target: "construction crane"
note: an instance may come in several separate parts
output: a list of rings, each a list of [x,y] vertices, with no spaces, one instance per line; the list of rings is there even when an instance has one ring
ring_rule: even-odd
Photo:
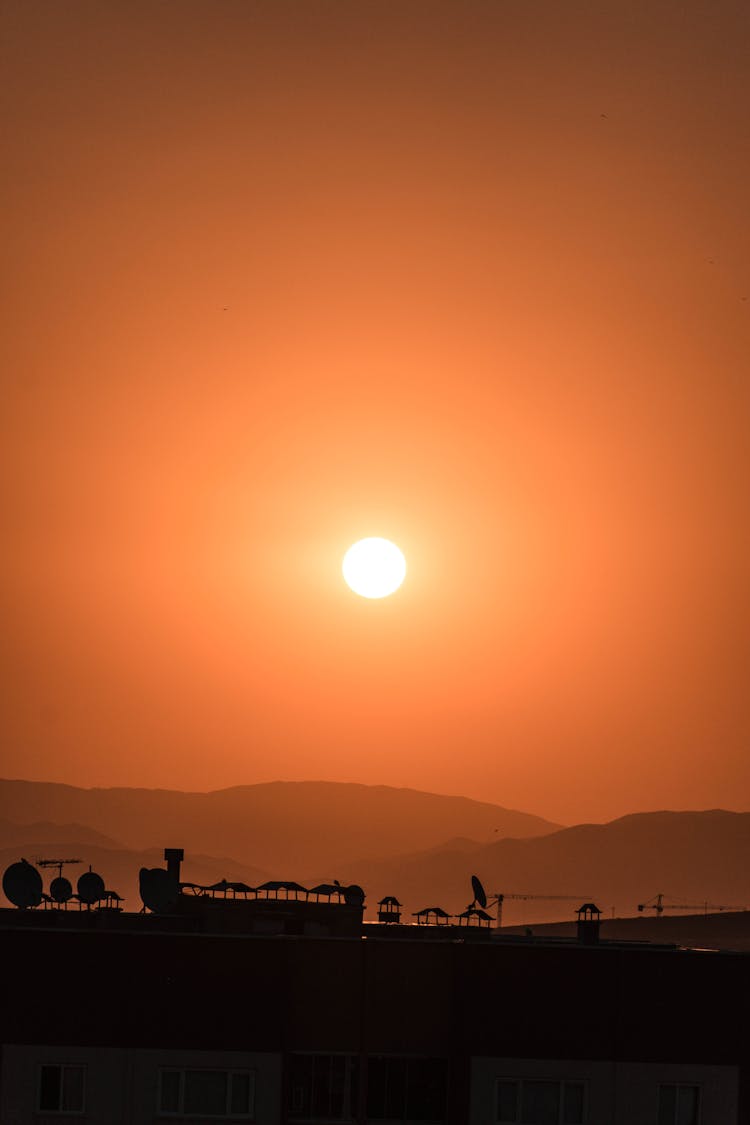
[[[508,899],[519,900],[568,901],[576,901],[580,903],[591,902],[593,897],[589,895],[518,893],[503,893],[497,892],[493,897],[488,899],[486,892],[480,880],[476,875],[472,875],[471,881],[474,898],[468,909],[471,909],[478,903],[483,910],[489,909],[494,905],[497,909],[496,928],[500,928],[502,924],[502,913],[504,901]]]
[[[705,915],[712,911],[742,911],[745,907],[723,904],[717,904],[706,901],[698,904],[693,904],[676,901],[670,904],[664,901],[667,896],[662,893],[658,893],[650,899],[637,905],[638,911],[642,913],[648,910],[654,910],[657,918],[661,916],[664,911],[702,911]]]
[[[497,893],[495,897],[495,903],[497,910],[497,928],[501,928],[503,905],[505,900],[520,900],[527,901],[531,900],[544,901],[576,901],[580,904],[592,901],[592,896],[588,895],[574,895],[519,893]]]

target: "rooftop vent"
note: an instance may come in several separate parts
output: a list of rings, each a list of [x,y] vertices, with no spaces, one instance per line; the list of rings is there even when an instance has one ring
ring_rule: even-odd
[[[401,913],[400,909],[402,905],[395,896],[387,896],[378,902],[378,921],[387,924],[396,924],[400,923]]]
[[[578,918],[577,931],[578,940],[584,944],[591,945],[599,943],[601,910],[594,904],[590,902],[584,904],[576,910]]]

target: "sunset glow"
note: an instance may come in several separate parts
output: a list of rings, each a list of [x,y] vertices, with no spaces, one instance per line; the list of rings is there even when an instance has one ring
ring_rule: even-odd
[[[750,712],[746,656],[750,634],[747,419],[750,414],[750,228],[747,221],[748,6],[739,2],[577,5],[450,0],[315,2],[43,3],[4,4],[4,248],[2,468],[3,774],[87,786],[177,786],[190,791],[309,778],[459,794],[572,824],[653,808],[750,807]],[[355,540],[382,535],[405,551],[409,573],[381,589],[371,577],[342,576],[342,557]]]
[[[343,560],[342,571],[346,582],[353,591],[363,597],[371,599],[380,599],[393,593],[402,585],[406,572],[406,562],[403,554],[395,544],[386,539],[378,537],[370,537],[357,542],[350,547]]]

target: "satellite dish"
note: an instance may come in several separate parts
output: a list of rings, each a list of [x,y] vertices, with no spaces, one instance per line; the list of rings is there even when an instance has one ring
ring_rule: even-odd
[[[471,880],[475,901],[478,902],[481,908],[485,909],[487,905],[487,896],[482,883],[476,875],[472,875]]]
[[[32,908],[38,906],[42,900],[43,886],[42,877],[36,869],[23,858],[21,861],[10,865],[4,872],[2,884],[4,894],[11,903],[20,909]]]
[[[365,892],[361,886],[353,884],[344,888],[344,900],[347,905],[359,907],[363,906],[365,899]]]
[[[58,903],[65,903],[72,897],[72,886],[69,880],[62,876],[58,876],[50,883],[50,893],[53,900]]]
[[[172,873],[163,868],[155,868],[151,869],[141,868],[139,874],[139,885],[140,895],[145,907],[155,913],[168,913],[177,903],[179,896],[179,883]]]
[[[105,891],[105,883],[101,876],[97,873],[89,870],[80,876],[77,883],[77,890],[78,896],[81,902],[89,906],[99,901],[104,897]]]

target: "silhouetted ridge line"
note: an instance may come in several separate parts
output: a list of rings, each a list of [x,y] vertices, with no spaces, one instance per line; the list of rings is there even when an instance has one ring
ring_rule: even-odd
[[[558,826],[532,815],[484,802],[405,789],[334,782],[272,782],[201,793],[123,788],[85,789],[51,783],[0,781],[0,815],[19,821],[74,821],[122,840],[125,847],[140,850],[158,847],[165,838],[184,840],[192,854],[231,855],[244,864],[270,871],[298,871],[302,878],[334,870],[339,857],[357,855],[389,857],[441,846],[447,837],[469,837],[481,844],[499,836],[533,836],[555,830]]]

